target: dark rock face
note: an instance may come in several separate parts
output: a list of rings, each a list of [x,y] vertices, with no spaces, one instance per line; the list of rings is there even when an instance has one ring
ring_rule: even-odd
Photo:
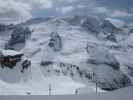
[[[6,29],[6,25],[0,24],[0,32],[3,31],[7,30]]]
[[[122,29],[118,28],[114,25],[108,20],[103,20],[101,23],[100,28],[101,26],[101,34],[105,35],[104,36],[104,39],[112,42],[118,42],[119,40],[120,39],[121,40],[122,38],[123,40],[125,36],[124,35],[124,31]],[[123,34],[123,36],[121,39],[119,37],[121,37],[118,35],[120,35]]]
[[[50,41],[48,45],[50,47],[56,52],[60,51],[62,48],[62,42],[61,38],[58,34],[53,32],[52,34],[51,32],[51,37]]]
[[[133,29],[132,28],[129,32],[129,33],[133,33]]]
[[[39,64],[42,66],[46,66],[51,65],[54,63],[51,61],[43,61]]]
[[[20,62],[21,64],[22,62],[21,67],[22,65],[22,70],[21,70],[23,73],[24,69],[27,69],[31,64],[31,62],[27,59],[23,59],[24,55],[25,54],[21,53],[11,50],[5,50],[1,52],[0,53],[0,63],[2,68],[4,69],[6,67],[12,69],[16,67],[16,64]]]
[[[2,54],[0,58],[1,67],[3,67],[1,68],[7,67],[11,69],[12,69],[16,66],[17,62],[20,62],[21,60],[21,56],[22,58],[23,54],[9,55],[6,55]]]
[[[17,26],[13,31],[13,32],[10,39],[7,44],[6,43],[5,49],[18,50],[19,50],[23,47],[25,43],[27,38],[31,35],[31,30],[30,32],[29,28],[25,27],[27,28],[21,26]]]
[[[106,20],[104,20],[101,25],[101,29],[102,28],[104,33],[114,33],[118,34],[121,30],[114,26],[110,21]]]
[[[122,73],[122,71],[120,69],[120,65],[119,63],[113,54],[109,53],[107,49],[106,49],[101,46],[93,44],[94,45],[89,44],[91,45],[88,45],[87,49],[88,53],[90,56],[88,59],[87,64],[88,62],[89,66],[93,66],[92,68],[93,72],[93,76],[92,80],[96,83],[97,83],[100,88],[105,90],[110,91],[124,87],[131,85],[131,81],[129,77]]]
[[[81,23],[81,21],[82,17],[80,16],[77,16],[77,15],[69,18],[63,19],[72,25],[80,25]]]
[[[93,33],[99,33],[100,32],[100,28],[99,24],[100,24],[98,20],[94,18],[89,17],[87,18],[83,21],[81,26],[86,30]]]
[[[14,25],[12,24],[8,25],[0,24],[0,32],[9,30],[14,28]]]
[[[88,61],[88,63],[97,65],[104,64],[109,66],[116,70],[119,70],[120,66],[121,65],[117,62],[111,62],[113,63],[109,62],[104,61],[106,62],[97,61],[96,59],[88,59],[87,63]]]
[[[91,80],[95,83],[97,83],[97,86],[104,90],[109,91],[111,91],[121,88],[128,86],[130,86],[132,84],[130,78],[124,74],[119,70],[115,70],[111,67],[107,66],[109,65],[104,64],[96,65],[94,69],[91,71],[87,69],[84,69],[76,65],[65,63],[62,62],[58,63],[50,61],[47,61],[43,62],[42,66],[47,66],[55,64],[60,68],[58,69],[48,69],[49,74],[51,72],[56,72],[58,76],[59,75],[62,74],[65,76],[69,76],[70,77],[71,76],[74,80],[77,75],[80,76],[81,79],[86,79],[86,81]],[[48,66],[47,68],[49,68]]]
[[[133,66],[132,68],[133,65],[131,64],[127,64],[124,66],[126,66],[128,70],[127,69],[128,72],[128,76],[129,74],[132,78],[133,76]]]
[[[117,60],[114,55],[108,52],[109,51],[103,48],[101,47],[103,46],[100,47],[94,44],[91,44],[87,46],[87,52],[89,53],[90,57],[87,62],[91,64],[97,65],[104,64],[109,65],[107,66],[111,67],[116,70],[119,70],[120,66],[120,64]]]
[[[120,71],[115,70],[110,67],[109,67],[105,65],[101,65],[103,66],[98,66],[94,71],[93,81],[96,83],[97,83],[98,87],[99,87],[104,90],[111,91],[121,88],[128,86],[130,86],[132,83],[129,77],[124,74]]]
[[[49,61],[42,61],[40,65],[44,68],[48,68],[49,69],[45,69],[45,72],[47,70],[50,74],[50,72],[54,72],[58,75],[62,74],[62,75],[67,76],[71,77],[70,76],[74,79],[78,76],[79,77],[82,79],[82,78],[86,79],[87,82],[92,79],[92,73],[89,71],[85,69],[81,68],[80,67],[76,65],[63,62],[59,62]],[[55,70],[52,66],[54,65],[58,67],[58,69],[55,68]],[[51,67],[52,68],[49,67],[50,65]]]
[[[113,42],[117,42],[117,40],[114,34],[111,34],[107,36],[106,39],[112,41]]]
[[[29,69],[27,68],[31,65],[31,61],[27,59],[25,59],[22,63],[22,68],[21,72],[23,73],[25,69]]]
[[[40,18],[42,17],[38,18],[34,18],[29,20],[24,23],[21,24],[26,25],[38,24],[44,22],[45,22],[51,19],[50,17]]]

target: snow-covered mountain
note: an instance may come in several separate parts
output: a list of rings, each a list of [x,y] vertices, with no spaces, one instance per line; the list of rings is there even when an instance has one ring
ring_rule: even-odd
[[[25,94],[29,93],[34,94],[48,94],[49,85],[52,89],[51,93],[56,94],[73,94],[77,90],[84,88],[89,89],[90,92],[94,92],[97,84],[99,91],[110,91],[125,87],[132,85],[133,71],[133,64],[132,60],[133,48],[132,41],[133,43],[133,34],[132,30],[124,26],[120,28],[113,24],[110,20],[89,16],[72,16],[70,17],[56,17],[38,18],[32,19],[18,25],[0,25],[0,46],[1,50],[0,52],[2,56],[0,58],[1,59],[5,58],[5,61],[1,60],[0,77],[0,94]],[[19,57],[19,60],[15,60],[14,56],[22,53],[22,57]],[[12,60],[9,58],[13,56]],[[9,79],[11,81],[5,81]]]

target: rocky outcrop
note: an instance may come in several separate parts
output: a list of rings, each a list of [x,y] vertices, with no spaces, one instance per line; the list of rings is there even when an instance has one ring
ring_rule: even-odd
[[[19,26],[15,27],[15,28],[12,33],[11,36],[10,40],[8,42],[5,47],[5,49],[18,50],[20,50],[25,44],[26,40],[31,34],[31,32],[29,28],[20,26]]]
[[[108,20],[104,20],[101,25],[101,27],[104,33],[115,33],[117,34],[122,30],[116,27]]]
[[[53,51],[57,52],[62,50],[62,40],[60,36],[56,33],[52,32],[51,34],[51,38],[49,43],[48,46],[53,49]]]
[[[120,64],[117,60],[113,54],[109,53],[109,51],[101,46],[100,46],[96,44],[88,44],[87,47],[87,51],[90,56],[91,57],[89,57],[87,62],[92,64],[97,65],[104,64],[109,66],[110,67],[111,67],[116,70],[119,70],[120,66]]]
[[[24,73],[24,70],[29,68],[31,64],[31,61],[25,57],[25,59],[23,59],[22,64],[22,68],[21,72]]]
[[[63,20],[67,21],[70,25],[77,25],[77,26],[81,25],[81,21],[84,17],[76,15],[75,16],[69,17],[64,18]]]
[[[103,20],[100,25],[101,31],[100,35],[98,36],[104,36],[102,38],[108,41],[115,42],[117,42],[125,38],[126,36],[126,35],[122,29],[117,27],[108,20]]]
[[[8,25],[2,24],[0,24],[0,32],[6,31],[14,28],[14,25],[12,24]]]
[[[113,42],[117,42],[116,36],[115,35],[111,33],[112,34],[110,34],[106,36],[106,40],[112,41]]]
[[[130,28],[129,33],[133,33],[133,29],[131,29]]]
[[[126,71],[125,72],[132,77],[133,77],[133,64],[127,63],[129,64],[124,64],[126,69]]]
[[[95,84],[102,89],[107,91],[111,91],[128,86],[130,86],[132,84],[130,78],[124,74],[119,70],[117,69],[113,69],[113,67],[111,67],[107,64],[101,63],[92,63],[88,65],[89,69],[87,68],[85,68],[85,69],[80,66],[75,65],[67,63],[61,62],[57,63],[59,62],[48,61],[44,61],[39,65],[43,66],[41,67],[46,69],[44,71],[48,72],[49,75],[53,74],[53,72],[57,74],[57,75],[61,75],[68,76],[75,80],[77,76],[78,77],[80,77],[78,78],[87,82],[93,80],[91,81],[95,83]],[[88,70],[92,67],[93,66],[92,70]]]
[[[0,24],[0,32],[3,31],[5,31],[7,29],[6,25]]]
[[[93,76],[93,80],[96,84],[97,82],[98,87],[99,87],[104,90],[110,91],[114,90],[128,86],[130,86],[132,84],[130,78],[124,74],[120,71],[119,70],[115,70],[112,68],[104,64],[103,65],[99,65],[96,67],[95,67]]]
[[[46,66],[51,65],[54,63],[51,61],[41,61],[40,65],[42,66]]]
[[[12,69],[13,68],[16,66],[17,62],[20,62],[23,55],[24,54],[13,51],[6,50],[6,52],[4,49],[2,52],[1,50],[0,60],[1,66],[2,68],[7,67]]]
[[[89,46],[89,43],[87,47],[87,51],[89,55],[89,57],[87,63],[88,63],[91,68],[92,66],[93,76],[92,80],[101,88],[105,90],[108,90],[109,91],[117,89],[131,85],[131,81],[129,77],[122,73],[122,71],[120,69],[120,65],[119,63],[113,54],[109,53],[108,50],[99,45],[94,44],[90,44]]]
[[[81,25],[83,28],[89,32],[91,32],[97,34],[100,32],[100,24],[99,26],[100,23],[96,18],[88,17],[85,19],[84,19]]]
[[[14,69],[15,67],[19,67],[15,65],[17,65],[17,63],[21,63],[21,72],[25,71],[23,70],[29,67],[31,63],[24,55],[23,53],[14,51],[12,50],[3,50],[1,51],[0,52],[0,62],[1,66],[3,69],[6,68]]]

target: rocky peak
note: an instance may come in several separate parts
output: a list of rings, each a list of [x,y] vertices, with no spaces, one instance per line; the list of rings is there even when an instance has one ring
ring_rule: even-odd
[[[86,30],[93,33],[99,33],[100,31],[100,26],[99,28],[100,23],[96,18],[90,17],[86,17],[82,22],[81,26]]]
[[[102,25],[101,23],[101,27],[105,33],[114,33],[118,34],[119,30],[120,31],[122,30],[116,27],[108,20],[103,20]]]

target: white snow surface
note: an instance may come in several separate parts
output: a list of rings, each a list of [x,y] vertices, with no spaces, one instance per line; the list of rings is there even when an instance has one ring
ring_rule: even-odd
[[[89,57],[90,56],[85,49],[88,43],[94,43],[102,45],[106,48],[117,45],[116,43],[109,42],[98,39],[94,36],[81,29],[79,26],[74,26],[70,25],[66,22],[58,19],[54,19],[54,20],[47,21],[42,23],[30,25],[29,27],[35,31],[31,34],[31,38],[26,41],[26,45],[25,46],[20,52],[24,53],[28,58],[30,58],[32,65],[28,76],[25,81],[25,74],[20,75],[20,80],[16,82],[13,83],[5,82],[2,80],[0,80],[0,95],[26,95],[29,93],[32,95],[48,95],[49,93],[49,85],[51,85],[51,94],[55,95],[60,94],[75,94],[75,90],[78,89],[87,89],[87,93],[95,92],[95,86],[96,85],[91,82],[86,84],[84,81],[79,78],[75,79],[71,78],[72,77],[60,75],[60,76],[54,74],[52,71],[50,75],[43,74],[45,73],[45,68],[44,70],[40,64],[42,60],[44,60],[58,62],[62,62],[71,64],[79,66],[81,66],[81,69],[89,69],[87,68],[86,67],[86,63],[85,63]],[[50,35],[53,31],[58,33],[61,37],[63,41],[63,49],[59,52],[54,52],[48,45],[50,39]],[[122,60],[126,61],[126,57],[124,58],[119,58],[124,55],[124,51],[111,49],[108,51],[110,52],[116,56],[120,62],[126,63]],[[14,50],[13,52],[9,50],[2,52],[6,55],[12,55],[17,54]],[[3,45],[3,41],[1,42],[0,40],[0,45]],[[103,91],[99,89],[99,92],[103,92]],[[109,70],[105,68],[107,72]],[[128,52],[125,53],[129,54]],[[112,72],[109,73],[113,74]],[[54,67],[57,68],[59,67]],[[132,58],[131,62],[133,58]]]
[[[5,56],[13,56],[22,54],[23,53],[12,50],[1,50],[2,55]]]

